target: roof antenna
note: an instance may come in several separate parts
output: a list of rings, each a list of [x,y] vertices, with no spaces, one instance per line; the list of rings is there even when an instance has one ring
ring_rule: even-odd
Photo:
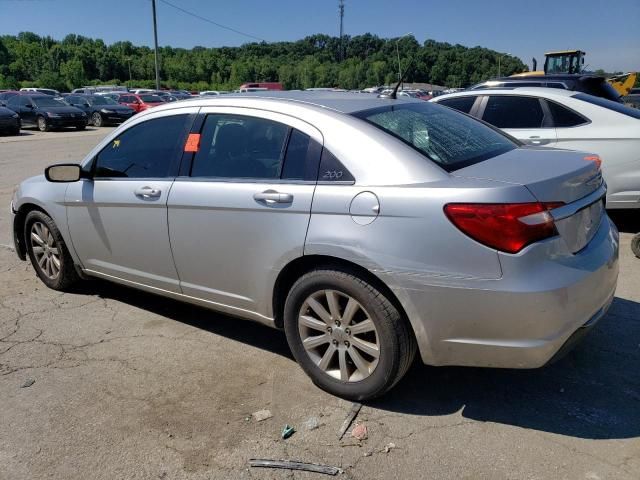
[[[409,64],[405,70],[402,74],[401,77],[391,93],[384,97],[392,99],[397,99],[397,93],[400,86],[404,81],[405,78],[413,63],[413,56],[410,60]]]

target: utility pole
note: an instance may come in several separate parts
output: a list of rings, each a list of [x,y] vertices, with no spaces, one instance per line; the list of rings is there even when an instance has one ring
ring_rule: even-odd
[[[154,31],[154,40],[155,62],[155,70],[156,90],[160,90],[159,66],[158,53],[157,27],[156,14],[156,1],[152,0],[153,25]]]
[[[344,0],[339,0],[339,30],[340,46],[339,59],[340,61],[344,60],[343,34],[343,28],[344,6]]]

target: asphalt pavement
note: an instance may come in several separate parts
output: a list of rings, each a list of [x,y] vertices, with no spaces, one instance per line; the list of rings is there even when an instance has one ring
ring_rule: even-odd
[[[28,263],[19,261],[10,247],[9,202],[15,184],[52,163],[79,161],[111,128],[90,128],[83,132],[25,132],[19,137],[0,137],[0,446],[0,480],[65,479],[231,479],[330,478],[314,473],[249,468],[249,458],[291,459],[340,467],[344,472],[336,478],[373,479],[638,479],[640,475],[640,261],[630,253],[631,232],[640,231],[640,216],[629,214],[613,217],[622,229],[619,289],[609,313],[576,349],[557,364],[531,371],[414,366],[404,380],[387,396],[363,406],[355,422],[367,425],[368,438],[359,442],[348,433],[339,441],[336,435],[352,405],[318,390],[295,364],[281,332],[164,298],[99,281],[86,282],[73,293],[60,293],[45,288]],[[267,409],[273,417],[258,422],[251,413]],[[279,437],[286,423],[297,431],[285,441]]]

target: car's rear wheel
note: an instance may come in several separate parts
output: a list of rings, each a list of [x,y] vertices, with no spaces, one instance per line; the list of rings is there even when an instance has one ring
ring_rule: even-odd
[[[50,130],[50,126],[47,121],[43,116],[39,116],[37,119],[37,126],[40,132],[46,132]]]
[[[94,112],[91,118],[91,123],[96,127],[100,127],[103,125],[104,121],[102,115],[98,112]]]
[[[32,264],[39,278],[49,287],[56,290],[65,290],[75,283],[79,278],[74,266],[73,260],[59,231],[52,219],[42,211],[31,211],[26,215],[24,232],[28,254]]]
[[[366,400],[383,394],[391,388],[403,377],[413,360],[416,350],[415,340],[409,325],[391,301],[373,285],[353,274],[342,271],[323,269],[310,272],[301,277],[292,287],[285,304],[284,321],[286,336],[294,357],[316,385],[329,393],[352,400]]]

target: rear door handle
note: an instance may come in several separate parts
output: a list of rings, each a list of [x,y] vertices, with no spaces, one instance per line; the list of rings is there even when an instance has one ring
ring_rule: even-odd
[[[144,199],[159,198],[161,195],[161,190],[147,186],[145,186],[135,190],[135,195]]]
[[[274,190],[266,190],[266,191],[254,194],[253,196],[254,200],[268,204],[283,203],[292,203],[293,199],[293,195],[288,193],[284,193],[278,192]]]

